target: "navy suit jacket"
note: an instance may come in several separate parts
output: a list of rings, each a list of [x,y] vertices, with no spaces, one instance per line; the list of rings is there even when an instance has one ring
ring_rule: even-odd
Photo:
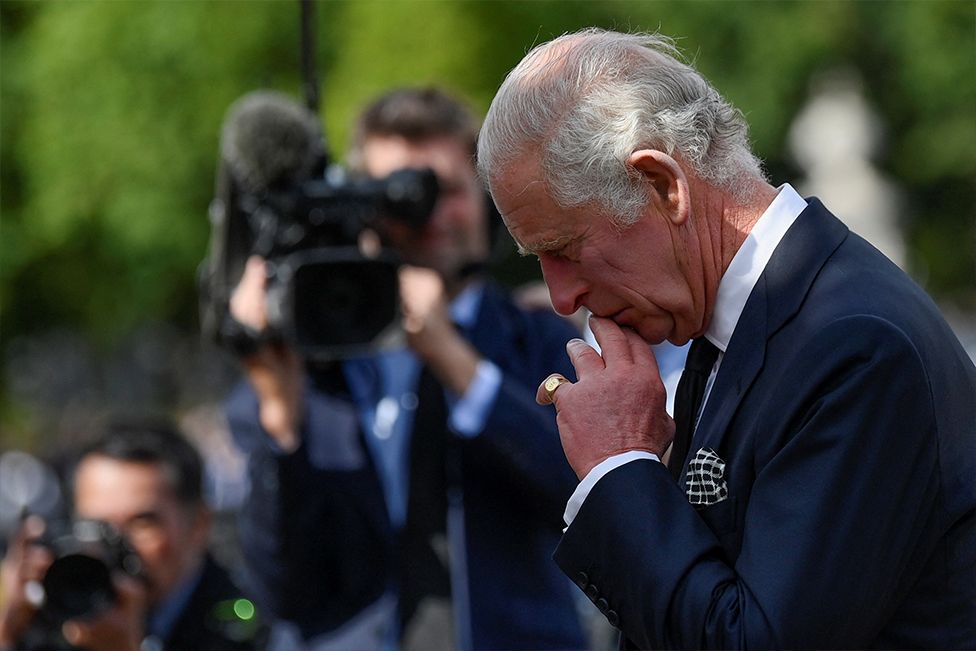
[[[622,630],[626,645],[644,648],[969,648],[976,644],[976,369],[928,296],[900,270],[813,199],[779,244],[748,300],[731,339],[700,420],[690,451],[710,449],[726,462],[727,500],[696,509],[658,461],[634,461],[611,472],[597,483],[558,547],[556,561]]]
[[[245,596],[235,584],[228,573],[208,555],[205,560],[199,583],[173,627],[163,645],[163,651],[195,651],[205,649],[209,651],[259,651],[266,648],[268,636],[268,624],[253,613],[242,618],[237,614],[236,603]]]
[[[483,432],[475,438],[454,440],[460,460],[460,472],[452,487],[452,503],[463,503],[463,539],[470,620],[469,638],[474,649],[579,649],[585,647],[572,587],[551,560],[562,529],[561,515],[577,481],[562,452],[553,412],[534,403],[535,387],[553,370],[574,377],[565,349],[566,342],[579,334],[569,323],[550,312],[528,312],[518,309],[498,287],[488,284],[485,289],[476,324],[467,336],[474,347],[502,371],[503,379]],[[288,456],[276,452],[258,425],[256,397],[245,384],[228,401],[229,420],[237,442],[247,451],[252,488],[241,517],[241,541],[263,598],[276,614],[297,623],[307,638],[336,628],[384,593],[396,577],[397,542],[390,523],[376,469],[364,441],[357,413],[338,373],[318,373],[311,377],[316,386],[307,393],[306,429],[300,449]]]

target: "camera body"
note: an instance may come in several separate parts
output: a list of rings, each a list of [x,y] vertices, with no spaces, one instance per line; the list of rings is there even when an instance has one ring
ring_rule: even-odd
[[[394,220],[420,230],[432,214],[439,190],[433,171],[402,169],[382,179],[349,179],[340,168],[332,168],[320,178],[280,185],[258,193],[237,189],[219,194],[211,206],[212,237],[209,264],[202,282],[204,329],[215,331],[216,338],[240,354],[247,354],[269,340],[283,340],[296,347],[307,360],[326,360],[347,357],[396,343],[402,334],[399,325],[398,255],[381,245],[367,255],[361,242],[367,231],[380,243],[384,220]],[[269,327],[266,333],[255,333],[230,318],[226,305],[250,255],[259,255],[267,261],[267,312]]]
[[[365,347],[377,348],[395,342],[399,333],[398,256],[382,247],[368,255],[361,250],[360,237],[367,230],[380,233],[380,220],[397,220],[419,230],[427,223],[437,197],[437,181],[432,171],[400,170],[382,179],[346,180],[335,167],[333,178],[315,179],[257,199],[250,196],[244,210],[257,237],[253,251],[268,260],[267,309],[269,326],[311,359],[326,359],[357,354]]]
[[[143,568],[142,560],[131,545],[116,528],[107,523],[94,520],[75,520],[50,522],[44,535],[39,542],[50,550],[55,558],[43,577],[44,600],[42,611],[48,620],[57,626],[70,619],[92,617],[111,607],[117,601],[112,579],[113,574],[119,572],[135,577],[142,577]]]

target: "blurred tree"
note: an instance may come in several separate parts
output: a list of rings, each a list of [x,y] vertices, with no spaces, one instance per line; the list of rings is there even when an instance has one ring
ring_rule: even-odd
[[[300,87],[299,2],[53,1],[42,3],[6,0],[0,3],[0,355],[6,369],[0,384],[0,435],[25,440],[36,426],[10,391],[12,342],[60,328],[69,328],[105,356],[146,322],[166,322],[192,335],[196,328],[195,270],[205,253],[219,129],[226,108],[241,94],[262,86],[297,94]],[[346,0],[317,3],[318,67],[321,75],[323,119],[336,157],[341,159],[351,118],[373,95],[395,84],[443,83],[465,94],[483,111],[504,75],[533,44],[589,24],[625,30],[658,30],[680,37],[679,46],[748,117],[755,145],[777,183],[796,173],[783,145],[790,122],[806,98],[811,76],[840,65],[854,66],[866,81],[869,99],[887,127],[887,148],[879,165],[903,187],[911,202],[906,225],[912,270],[937,298],[974,310],[976,301],[976,5],[970,0],[738,2]],[[503,279],[512,284],[536,275],[533,263],[511,258]]]

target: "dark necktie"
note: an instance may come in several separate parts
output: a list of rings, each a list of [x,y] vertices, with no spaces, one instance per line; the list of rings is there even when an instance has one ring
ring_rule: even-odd
[[[689,349],[684,369],[680,378],[675,395],[674,417],[676,428],[669,464],[670,471],[675,480],[679,480],[684,463],[689,451],[698,412],[701,405],[707,382],[720,350],[704,337],[699,337],[693,341]]]
[[[400,617],[402,629],[406,632],[422,601],[428,598],[448,599],[450,595],[450,579],[448,567],[436,548],[436,541],[446,541],[446,528],[448,479],[448,439],[447,422],[448,414],[443,388],[428,368],[423,368],[418,384],[418,405],[411,436],[407,519],[404,527],[401,551]]]

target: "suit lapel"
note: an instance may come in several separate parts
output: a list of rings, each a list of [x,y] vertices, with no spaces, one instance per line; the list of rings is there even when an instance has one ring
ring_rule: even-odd
[[[718,450],[742,399],[764,365],[767,341],[798,311],[816,277],[827,260],[849,233],[847,227],[825,209],[819,200],[810,198],[808,207],[800,214],[776,248],[751,294],[738,321],[716,377],[692,444],[692,452],[702,448]]]
[[[706,403],[692,442],[689,458],[693,457],[696,451],[703,448],[718,450],[725,432],[746,390],[750,386],[762,367],[765,357],[765,338],[752,337],[752,341],[745,345],[745,337],[740,333],[767,333],[767,293],[762,275],[748,300],[725,354]],[[687,466],[681,476],[686,477]],[[737,346],[737,340],[743,344]]]

